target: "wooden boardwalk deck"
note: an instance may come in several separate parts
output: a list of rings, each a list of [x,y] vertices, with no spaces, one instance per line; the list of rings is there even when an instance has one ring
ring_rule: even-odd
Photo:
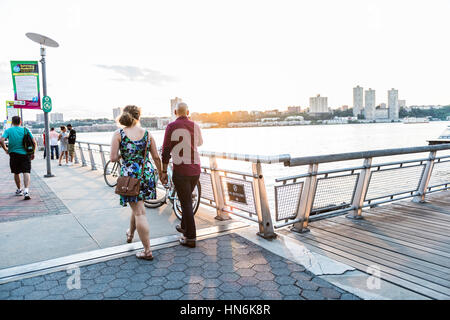
[[[309,223],[311,232],[299,235],[300,240],[312,250],[344,263],[365,272],[369,266],[377,266],[380,270],[383,279],[432,299],[450,299],[450,190],[427,195],[427,203],[419,204],[407,200],[375,208],[364,210],[362,220],[349,219],[344,216],[330,218]]]

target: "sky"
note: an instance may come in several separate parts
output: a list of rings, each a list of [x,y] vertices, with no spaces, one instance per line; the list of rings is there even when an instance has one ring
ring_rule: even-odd
[[[144,115],[170,115],[170,98],[179,97],[189,104],[191,112],[282,109],[294,105],[308,107],[310,97],[319,94],[328,97],[329,107],[352,106],[352,88],[357,85],[376,90],[376,104],[387,102],[387,89],[399,89],[399,99],[405,99],[407,105],[450,104],[448,77],[450,73],[450,42],[448,38],[448,17],[450,13],[450,0],[375,0],[317,0],[311,1],[265,0],[232,0],[98,1],[0,0],[0,101],[10,100],[14,97],[9,60],[39,60],[39,45],[25,37],[25,32],[41,33],[59,42],[60,48],[47,48],[48,95],[53,99],[53,112],[63,112],[65,119],[112,117],[112,108],[132,104],[142,107]],[[24,120],[35,120],[37,111],[24,110]],[[6,116],[1,111],[0,120]]]

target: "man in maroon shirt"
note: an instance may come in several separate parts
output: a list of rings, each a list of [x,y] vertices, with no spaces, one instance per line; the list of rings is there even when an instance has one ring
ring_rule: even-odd
[[[180,239],[180,244],[190,247],[195,247],[196,239],[196,229],[192,204],[192,193],[199,179],[201,169],[199,155],[197,149],[203,143],[200,129],[198,125],[192,121],[188,119],[189,112],[188,107],[185,103],[179,103],[174,112],[177,117],[175,121],[169,123],[166,129],[164,138],[162,155],[163,169],[163,173],[161,179],[163,183],[167,183],[167,167],[170,159],[172,156],[173,168],[173,175],[172,177],[182,209],[182,216],[181,225],[176,226],[177,231],[184,234]]]

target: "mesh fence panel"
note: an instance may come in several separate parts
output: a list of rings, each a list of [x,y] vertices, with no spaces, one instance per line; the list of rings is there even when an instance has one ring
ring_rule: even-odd
[[[210,173],[202,172],[200,175],[201,193],[201,197],[203,198],[211,201],[215,201],[214,196],[213,190],[212,186],[211,175]]]
[[[219,178],[221,179],[222,187],[224,195],[224,199],[225,205],[253,214],[256,214],[256,210],[254,196],[253,187],[253,183],[249,181],[222,176]],[[231,200],[228,194],[228,189],[227,182],[231,183],[243,185],[245,193],[246,204]]]
[[[303,182],[294,183],[279,186],[275,186],[275,217],[277,221],[295,218],[297,214],[297,211],[303,188]]]
[[[315,193],[312,211],[317,211],[326,208],[339,208],[345,206],[350,205],[352,201],[357,181],[359,174],[349,174],[345,175],[330,177],[318,178]]]
[[[433,168],[432,174],[428,185],[430,187],[446,184],[450,184],[450,161],[446,161],[444,162],[435,162]]]
[[[418,165],[414,166],[385,169],[370,172],[371,174],[368,190],[365,199],[367,201],[389,196],[393,194],[405,193],[417,191],[425,165]]]

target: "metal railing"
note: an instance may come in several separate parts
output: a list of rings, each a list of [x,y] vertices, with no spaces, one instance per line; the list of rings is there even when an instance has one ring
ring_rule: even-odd
[[[358,219],[362,217],[362,209],[402,199],[411,198],[416,202],[423,202],[427,193],[450,189],[450,155],[437,156],[438,151],[450,150],[450,143],[441,145],[427,146],[348,153],[326,155],[314,157],[306,157],[292,158],[287,165],[291,167],[308,166],[308,173],[276,179],[279,185],[275,187],[278,192],[284,188],[284,198],[277,200],[276,209],[276,221],[285,220],[274,227],[277,228],[292,224],[293,231],[302,232],[307,231],[308,222],[332,216],[348,213],[347,217]],[[319,164],[344,161],[363,160],[363,165],[325,171],[319,171]],[[374,158],[387,157],[411,154],[429,153],[426,158],[402,160],[376,164],[373,163]]]
[[[450,144],[440,145],[325,155],[321,156],[292,158],[287,154],[269,156],[199,151],[200,156],[209,158],[209,166],[203,166],[200,178],[201,188],[201,204],[216,208],[216,219],[225,220],[230,218],[230,214],[245,218],[259,224],[259,235],[265,238],[275,238],[275,229],[292,225],[294,231],[302,232],[307,231],[308,222],[319,219],[347,213],[349,218],[361,218],[363,208],[412,197],[414,201],[424,201],[427,193],[450,189],[450,155],[437,156],[437,152],[450,150]],[[79,141],[76,146],[75,161],[83,166],[90,166],[92,170],[103,168],[108,160],[109,144],[85,142]],[[281,163],[290,168],[307,167],[307,173],[292,175],[275,179],[274,192],[274,211],[270,208],[266,186],[262,170],[262,164],[276,164]],[[251,163],[251,172],[244,172],[228,169],[218,168],[218,158]],[[426,157],[373,164],[373,158],[412,154],[418,154],[428,152]],[[336,169],[319,171],[319,165],[359,159],[363,164]]]

